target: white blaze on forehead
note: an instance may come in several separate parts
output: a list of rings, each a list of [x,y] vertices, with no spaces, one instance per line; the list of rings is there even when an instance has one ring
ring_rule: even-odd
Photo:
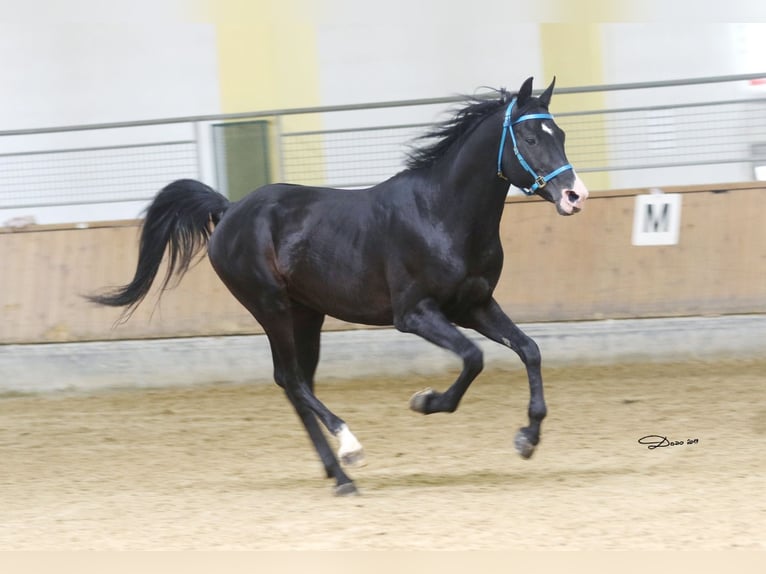
[[[542,123],[542,130],[551,135],[554,135],[553,129],[546,123]]]

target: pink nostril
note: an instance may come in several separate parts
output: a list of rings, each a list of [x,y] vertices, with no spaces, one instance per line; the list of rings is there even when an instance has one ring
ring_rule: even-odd
[[[583,209],[584,203],[587,199],[589,195],[588,189],[583,182],[575,172],[575,179],[570,189],[565,189],[560,200],[561,207],[570,214],[579,212]]]

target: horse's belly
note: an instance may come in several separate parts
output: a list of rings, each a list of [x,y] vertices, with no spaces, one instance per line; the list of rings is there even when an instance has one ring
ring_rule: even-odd
[[[343,321],[371,325],[393,325],[393,318],[390,301],[387,290],[375,289],[371,284],[365,285],[349,279],[344,283],[331,283],[319,280],[312,281],[310,285],[303,281],[299,288],[296,284],[287,287],[290,297],[308,307]]]

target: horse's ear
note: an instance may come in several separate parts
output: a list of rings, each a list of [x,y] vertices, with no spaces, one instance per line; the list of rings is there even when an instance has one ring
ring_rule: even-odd
[[[550,102],[555,84],[556,79],[554,75],[552,82],[540,96],[539,98],[541,102],[548,109]]]
[[[523,106],[532,94],[533,77],[529,77],[522,85],[517,95],[517,100],[519,108]]]

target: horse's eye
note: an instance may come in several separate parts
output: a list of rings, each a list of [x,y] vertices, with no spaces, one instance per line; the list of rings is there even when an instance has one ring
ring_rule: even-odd
[[[530,145],[535,145],[536,143],[536,139],[532,137],[529,137],[525,138],[526,143]]]

